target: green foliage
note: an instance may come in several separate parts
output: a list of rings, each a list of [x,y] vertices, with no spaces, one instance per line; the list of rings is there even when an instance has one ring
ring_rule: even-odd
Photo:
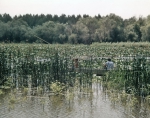
[[[75,34],[71,34],[68,38],[68,42],[71,44],[77,44],[78,43],[77,40],[77,35]]]
[[[112,89],[119,90],[124,90],[128,93],[133,94],[140,96],[146,96],[150,94],[149,80],[150,74],[149,65],[149,61],[144,58],[145,57],[135,56],[133,59],[128,62],[127,60],[123,60],[122,63],[119,68],[115,71],[107,73],[107,74],[104,80],[105,81],[107,82],[107,87]]]
[[[0,15],[0,42],[4,42],[8,43],[12,42],[23,43],[31,43],[35,42],[38,43],[42,43],[33,35],[36,35],[50,43],[58,43],[62,44],[66,43],[77,44],[91,44],[94,42],[122,42],[129,41],[134,42],[145,41],[149,41],[149,25],[150,23],[149,16],[146,18],[139,17],[139,18],[132,17],[128,19],[123,20],[122,18],[114,14],[110,14],[106,16],[102,17],[99,15],[94,17],[90,17],[89,15],[84,14],[83,16],[79,15],[75,16],[76,15],[66,16],[65,14],[59,15],[61,16],[56,15],[52,16],[51,14],[43,15],[45,14],[38,15],[34,15],[28,14],[24,15],[16,16],[12,18],[7,14],[2,14],[4,15]]]
[[[10,78],[6,78],[8,79],[4,82],[3,88],[4,86],[4,89],[9,89],[14,86],[12,82],[12,78],[8,77]]]
[[[52,82],[50,85],[50,88],[54,94],[58,95],[63,93],[66,87],[64,84],[57,81],[56,82]]]
[[[57,81],[66,84],[67,88],[75,86],[75,82],[78,81],[80,88],[90,86],[92,86],[92,69],[102,69],[107,57],[111,57],[115,64],[116,71],[111,71],[107,74],[103,80],[105,84],[108,88],[124,90],[128,93],[133,93],[142,96],[146,96],[150,94],[150,86],[149,88],[150,83],[149,79],[150,75],[150,63],[149,59],[143,58],[150,55],[149,48],[150,50],[150,45],[147,43],[95,43],[91,45],[68,45],[70,44],[62,45],[58,44],[50,45],[32,44],[25,45],[27,44],[0,44],[0,54],[1,64],[0,62],[1,76],[0,80],[1,82],[1,87],[5,88],[16,87],[14,88],[30,87],[40,87],[43,89],[38,92],[46,91],[50,84]],[[79,72],[73,71],[76,64],[74,60],[76,57],[78,60],[78,69],[88,68],[88,72],[82,72],[84,71]],[[61,91],[61,88],[55,90],[57,91]]]
[[[4,94],[3,90],[0,89],[0,95]]]

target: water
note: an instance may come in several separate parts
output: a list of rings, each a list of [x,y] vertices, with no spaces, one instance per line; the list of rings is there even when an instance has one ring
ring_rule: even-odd
[[[121,103],[115,104],[110,99],[107,94],[105,90],[103,90],[102,86],[99,84],[94,83],[91,92],[81,91],[83,92],[76,92],[65,95],[66,96],[60,95],[51,95],[49,96],[46,94],[42,96],[40,95],[34,95],[36,96],[30,95],[21,97],[21,92],[17,91],[15,95],[17,100],[13,104],[13,100],[11,104],[9,99],[10,95],[6,94],[5,96],[1,96],[0,101],[0,118],[150,118],[150,114],[149,109],[144,106],[137,109],[133,109],[125,107],[122,106]]]

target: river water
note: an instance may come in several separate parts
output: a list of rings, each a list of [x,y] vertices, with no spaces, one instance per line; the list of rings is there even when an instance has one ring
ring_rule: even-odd
[[[21,93],[20,92],[16,92],[14,96],[15,99],[16,100],[12,99],[10,102],[10,96],[13,98],[13,95],[8,94],[10,93],[9,92],[5,95],[0,97],[0,118],[150,118],[150,113],[148,108],[144,106],[141,105],[140,107],[133,109],[125,107],[120,103],[115,104],[115,103],[111,101],[107,93],[99,83],[93,83],[91,92],[79,92],[71,93],[67,95],[41,95],[33,95],[29,95],[22,97],[20,97]]]

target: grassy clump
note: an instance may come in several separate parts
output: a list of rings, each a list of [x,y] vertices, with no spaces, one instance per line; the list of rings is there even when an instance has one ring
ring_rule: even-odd
[[[0,89],[0,95],[3,95],[4,94],[3,90]]]
[[[57,81],[56,82],[52,82],[50,85],[50,88],[52,92],[56,95],[63,94],[64,91],[66,87],[65,84],[61,83]]]
[[[149,60],[147,60],[143,57],[135,56],[137,57],[132,58],[132,60],[130,60],[130,62],[127,60],[125,60],[121,63],[120,64],[119,68],[115,71],[111,71],[107,73],[103,80],[106,84],[107,82],[107,87],[110,89],[118,90],[123,91],[124,89],[127,93],[132,94],[134,94],[138,96],[142,96],[144,97],[148,95],[150,95],[150,80],[149,82],[150,75]]]

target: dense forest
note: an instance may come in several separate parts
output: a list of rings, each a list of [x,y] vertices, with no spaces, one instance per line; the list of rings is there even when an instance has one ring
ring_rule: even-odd
[[[94,42],[121,42],[132,41],[130,42],[150,41],[150,15],[145,18],[143,17],[135,18],[137,17],[132,17],[128,19],[124,19],[114,14],[110,14],[106,16],[102,16],[98,14],[97,16],[92,17],[86,14],[82,16],[80,15],[74,16],[76,15],[71,15],[66,16],[65,14],[59,15],[61,16],[48,14],[46,15],[42,14],[40,15],[36,15],[28,14],[11,17],[10,15],[5,13],[6,14],[0,14],[0,42],[10,43],[14,42],[15,43],[38,43],[42,41],[37,38],[38,37],[39,37],[43,39],[49,43],[59,43],[64,44],[62,43],[81,44],[90,44]]]

